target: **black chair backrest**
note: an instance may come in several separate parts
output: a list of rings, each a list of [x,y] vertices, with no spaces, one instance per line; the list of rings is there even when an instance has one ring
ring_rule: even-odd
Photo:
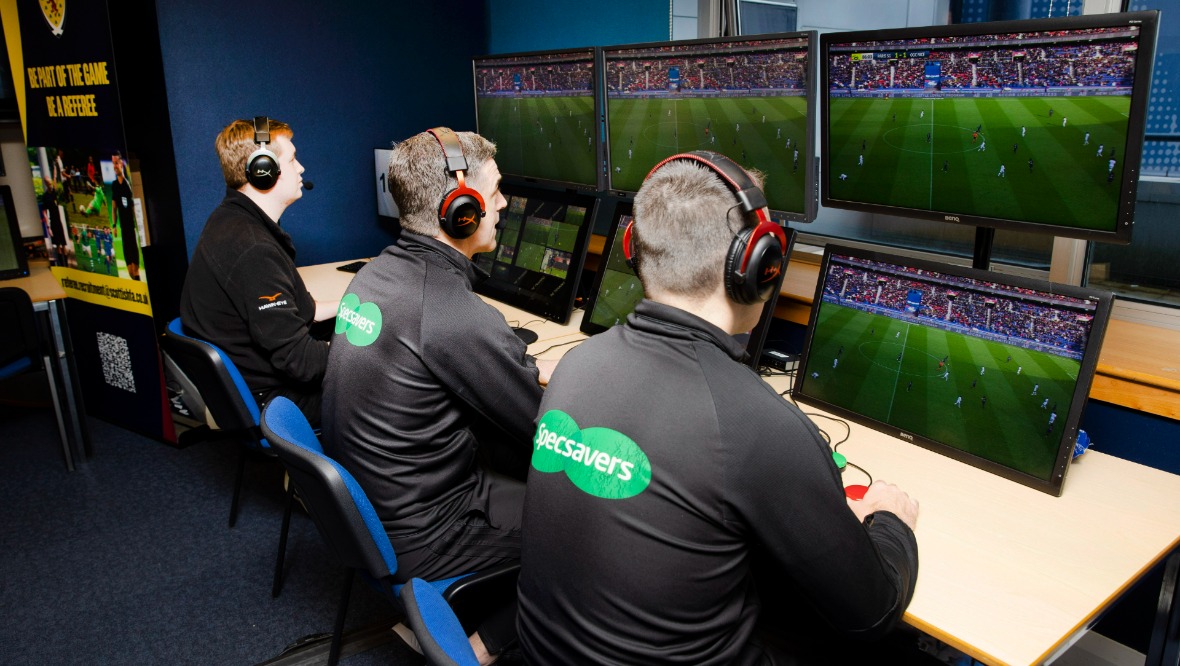
[[[37,334],[33,306],[30,298],[24,290],[16,287],[2,287],[0,291],[0,367],[21,358],[30,357],[38,363],[41,357],[39,338]]]
[[[169,323],[161,341],[162,347],[195,385],[220,430],[258,430],[260,413],[257,404],[235,365],[221,349],[211,343],[191,336],[183,327],[179,317]]]
[[[386,579],[397,570],[396,557],[383,526],[366,494],[349,472],[325,454],[306,418],[295,404],[285,397],[276,397],[267,403],[262,415],[261,428],[271,448],[286,468],[305,507],[325,539],[345,566],[359,570],[378,580]]]

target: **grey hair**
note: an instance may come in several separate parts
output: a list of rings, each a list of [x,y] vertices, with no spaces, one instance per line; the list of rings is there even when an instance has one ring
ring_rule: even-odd
[[[706,166],[686,160],[677,160],[664,165],[644,182],[634,200],[635,221],[632,242],[637,260],[637,271],[647,293],[666,293],[689,297],[705,297],[717,289],[722,280],[725,258],[733,238],[740,229],[757,223],[752,213],[743,220],[736,196],[715,172]],[[759,172],[748,172],[760,187],[763,179]]]
[[[388,167],[388,183],[393,200],[397,205],[403,230],[432,237],[439,233],[439,206],[445,193],[457,186],[457,180],[447,169],[445,155],[436,138],[428,132],[423,132],[393,146]],[[494,143],[473,132],[456,132],[468,165],[464,180],[469,187],[476,188],[486,164],[494,158],[496,147]]]

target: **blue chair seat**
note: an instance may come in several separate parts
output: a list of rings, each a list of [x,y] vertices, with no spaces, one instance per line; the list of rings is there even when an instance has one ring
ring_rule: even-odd
[[[397,565],[396,555],[386,532],[364,490],[346,469],[324,453],[319,441],[299,408],[286,397],[277,397],[266,404],[261,421],[262,432],[273,450],[285,466],[308,512],[327,543],[347,570],[333,634],[328,664],[333,666],[338,662],[352,581],[357,572],[365,575],[377,590],[398,607],[406,587],[394,581]],[[476,596],[483,585],[501,584],[517,575],[520,564],[512,563],[477,572],[430,582],[430,586],[449,604],[457,604],[460,595]]]
[[[196,388],[218,430],[225,436],[241,444],[228,524],[231,528],[236,524],[247,459],[251,452],[274,456],[260,428],[260,410],[251,392],[236,366],[226,353],[214,344],[191,335],[178,317],[169,322],[161,341],[163,350],[189,379]],[[272,596],[278,596],[282,589],[283,579],[282,575],[290,517],[294,501],[293,488],[288,488],[272,586]]]

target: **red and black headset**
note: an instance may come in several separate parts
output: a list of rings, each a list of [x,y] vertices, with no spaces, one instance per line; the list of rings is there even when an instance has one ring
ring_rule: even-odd
[[[447,172],[456,178],[458,186],[445,192],[440,202],[438,215],[440,227],[450,238],[463,239],[472,236],[476,231],[482,218],[486,215],[485,203],[480,193],[465,184],[465,173],[469,168],[458,137],[451,129],[444,127],[437,127],[427,131],[437,140],[445,155]]]
[[[742,167],[723,154],[710,151],[693,151],[670,156],[659,163],[648,173],[648,179],[663,166],[674,161],[688,161],[704,165],[717,174],[735,195],[742,213],[753,213],[759,222],[754,226],[747,226],[738,231],[730,245],[724,265],[724,282],[727,295],[736,303],[751,304],[768,301],[782,271],[788,238],[781,226],[770,220],[767,210],[768,204],[763,192]],[[634,219],[624,231],[623,248],[628,264],[634,268],[637,256],[632,240]]]

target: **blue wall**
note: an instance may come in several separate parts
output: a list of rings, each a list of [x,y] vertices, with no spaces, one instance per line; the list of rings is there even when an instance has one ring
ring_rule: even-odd
[[[207,217],[224,195],[225,188],[213,144],[215,134],[231,120],[269,114],[292,125],[299,159],[316,188],[284,213],[281,224],[295,238],[300,265],[374,255],[391,242],[392,230],[376,218],[373,149],[439,124],[467,130],[474,127],[473,87],[470,58],[487,52],[485,0],[456,0],[447,4],[398,0],[381,3],[328,3],[299,0],[275,4],[204,0],[200,2],[157,2],[158,18],[187,246],[190,256]]]
[[[670,3],[666,0],[599,0],[595,2],[544,2],[537,0],[488,0],[488,50],[492,54],[589,46],[603,46],[669,40],[670,36]]]
[[[230,120],[268,114],[292,125],[299,158],[317,187],[285,212],[281,224],[295,239],[301,265],[375,255],[392,240],[394,229],[377,219],[372,149],[439,124],[471,130],[475,123],[470,58],[482,54],[668,40],[669,4],[664,0],[606,0],[596,3],[489,0],[458,0],[446,3],[409,2],[326,3],[297,0],[273,6],[212,0],[201,2],[156,2],[187,249],[190,256],[206,220],[225,192],[213,144],[214,135]]]

